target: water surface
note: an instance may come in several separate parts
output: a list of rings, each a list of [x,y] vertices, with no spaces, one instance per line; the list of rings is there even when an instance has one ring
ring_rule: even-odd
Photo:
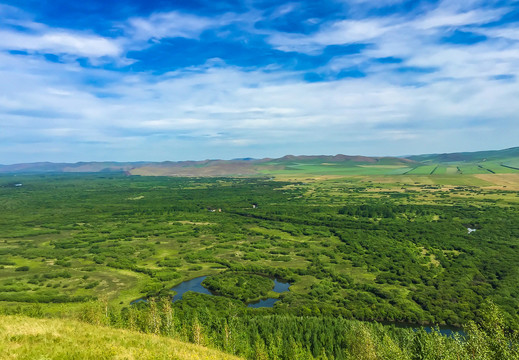
[[[263,299],[256,301],[247,304],[247,306],[252,308],[269,307],[273,307],[276,302],[280,300],[279,299],[273,298],[265,298],[267,299]],[[274,286],[273,291],[277,293],[281,293],[287,291],[289,291],[290,283],[282,281],[277,279],[273,279],[274,281]]]
[[[187,281],[185,281],[174,287],[169,290],[177,292],[174,296],[172,301],[174,302],[182,299],[183,294],[186,292],[191,291],[204,294],[215,295],[204,287],[202,283],[207,276],[198,277]]]
[[[264,299],[249,303],[248,304],[247,306],[253,308],[269,307],[273,307],[276,302],[280,300],[279,299],[271,298],[266,298],[268,299]]]
[[[218,296],[220,296],[213,293],[202,285],[202,283],[207,276],[202,276],[189,280],[185,281],[170,289],[172,291],[176,292],[172,300],[174,302],[182,299],[184,293],[191,291],[203,294]],[[247,304],[248,307],[258,308],[263,307],[273,307],[275,302],[279,301],[279,299],[271,298],[267,298]],[[273,279],[274,281],[274,286],[273,291],[279,293],[284,292],[289,290],[290,284],[286,282],[277,279]],[[148,301],[144,298],[140,298],[131,302],[131,304]]]

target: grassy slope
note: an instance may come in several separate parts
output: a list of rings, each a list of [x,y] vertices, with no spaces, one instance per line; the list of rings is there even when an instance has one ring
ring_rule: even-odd
[[[450,162],[476,162],[494,160],[500,160],[519,157],[519,147],[512,148],[500,150],[487,151],[467,152],[455,153],[433,154],[415,155],[407,157],[409,159],[421,162],[430,162],[434,163],[443,162],[441,163]]]
[[[129,331],[96,326],[70,320],[48,319],[36,319],[18,316],[0,316],[0,353],[2,359],[54,359],[151,359],[238,359],[238,358],[215,350],[159,336],[145,334]]]

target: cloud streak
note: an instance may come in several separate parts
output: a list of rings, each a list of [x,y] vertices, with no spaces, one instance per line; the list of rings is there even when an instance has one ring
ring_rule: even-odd
[[[0,43],[0,47],[5,50],[21,50],[31,52],[49,53],[59,55],[67,54],[82,57],[97,58],[105,56],[112,57],[119,57],[122,53],[122,48],[114,41],[99,36],[76,33],[68,31],[53,30],[51,31],[45,31],[35,34],[22,33],[11,31],[0,31],[0,36],[3,40]]]
[[[163,13],[155,13],[146,18],[140,17],[134,17],[129,19],[126,26],[126,30],[133,40],[142,41],[147,41],[151,39],[159,40],[165,38],[183,37],[184,38],[196,38],[204,31],[217,25],[218,21],[214,19],[186,14],[175,11]]]

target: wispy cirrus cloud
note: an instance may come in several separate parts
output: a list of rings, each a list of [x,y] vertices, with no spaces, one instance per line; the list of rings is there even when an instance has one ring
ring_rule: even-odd
[[[448,6],[442,6],[420,17],[411,23],[411,26],[417,29],[422,30],[444,27],[457,27],[471,25],[478,25],[488,23],[500,19],[503,14],[507,12],[507,8],[495,9],[480,9],[464,11]]]
[[[391,30],[396,21],[389,21],[386,19],[368,19],[363,21],[355,20],[343,20],[324,25],[317,33],[311,35],[274,33],[269,37],[268,42],[280,50],[285,51],[294,51],[306,53],[318,53],[325,47],[331,45],[339,45],[357,43],[372,40]]]
[[[128,20],[125,26],[127,34],[130,36],[131,40],[142,41],[147,41],[151,39],[159,40],[165,38],[183,37],[184,38],[197,38],[202,32],[219,24],[219,21],[215,19],[172,11],[173,12],[154,13],[147,17],[133,17]]]
[[[439,6],[428,11],[408,14],[394,14],[383,16],[366,17],[358,19],[352,19],[336,20],[322,24],[318,31],[310,35],[274,32],[268,37],[268,42],[277,48],[284,51],[295,51],[315,53],[330,45],[340,45],[363,42],[377,44],[381,41],[383,36],[387,35],[397,38],[408,38],[412,36],[420,40],[420,42],[427,41],[427,37],[434,36],[435,32],[441,33],[442,29],[485,24],[499,19],[510,9],[506,8],[494,8],[467,10],[463,7],[453,6],[447,2],[443,2]]]

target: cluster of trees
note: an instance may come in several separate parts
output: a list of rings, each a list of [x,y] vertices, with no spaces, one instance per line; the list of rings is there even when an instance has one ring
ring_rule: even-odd
[[[235,272],[225,272],[215,276],[207,277],[202,283],[203,286],[217,294],[246,302],[249,302],[253,300],[266,297],[269,291],[270,291],[274,288],[274,284],[273,280],[267,277],[255,274]]]

